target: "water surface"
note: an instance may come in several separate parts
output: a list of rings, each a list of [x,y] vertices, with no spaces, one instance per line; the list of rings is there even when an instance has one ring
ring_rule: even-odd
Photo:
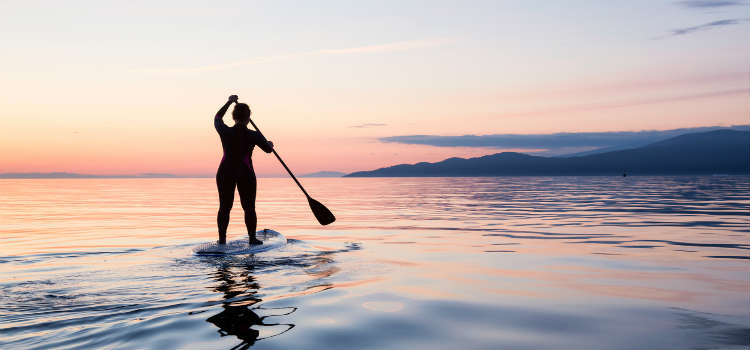
[[[711,177],[568,177],[303,179],[311,194],[334,212],[339,220],[326,228],[317,225],[297,187],[288,179],[259,179],[258,207],[259,227],[274,228],[290,238],[286,248],[250,256],[211,258],[193,256],[193,246],[216,239],[215,217],[218,201],[213,179],[52,179],[0,180],[0,345],[3,349],[94,348],[334,348],[747,348],[750,335],[749,239],[750,217],[750,189],[747,177],[719,176]],[[229,231],[231,240],[244,236],[240,204],[236,202]]]

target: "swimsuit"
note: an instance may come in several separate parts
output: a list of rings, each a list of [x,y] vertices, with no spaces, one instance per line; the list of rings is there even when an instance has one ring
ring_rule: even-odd
[[[214,121],[215,128],[219,134],[224,154],[216,175],[216,182],[219,194],[220,206],[217,217],[220,239],[226,236],[226,231],[229,221],[229,216],[234,200],[235,187],[237,187],[240,197],[241,204],[245,214],[245,222],[249,234],[254,234],[257,221],[255,212],[256,180],[251,158],[252,152],[256,145],[267,153],[273,152],[265,139],[259,132],[249,129],[244,125],[238,123],[229,128],[223,121],[221,116],[217,116]]]

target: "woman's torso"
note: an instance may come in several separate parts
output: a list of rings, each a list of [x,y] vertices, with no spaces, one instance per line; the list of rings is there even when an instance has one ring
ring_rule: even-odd
[[[253,133],[257,133],[256,131],[252,131],[242,125],[234,125],[236,126],[219,129],[219,133],[224,154],[220,165],[220,169],[224,168],[240,170],[248,170],[253,171],[252,160],[251,158],[253,149],[256,143]]]

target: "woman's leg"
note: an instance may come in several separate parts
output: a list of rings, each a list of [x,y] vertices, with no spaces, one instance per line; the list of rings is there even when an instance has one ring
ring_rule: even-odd
[[[257,244],[261,243],[255,238],[255,234],[257,225],[257,218],[255,210],[256,188],[256,177],[248,172],[239,176],[237,182],[237,187],[240,197],[241,204],[243,209],[245,222],[248,232],[249,239],[251,244]]]
[[[219,195],[219,208],[217,216],[217,222],[219,237],[219,244],[226,244],[226,233],[230,218],[230,214],[233,204],[236,181],[233,175],[219,169],[216,176],[216,182]]]

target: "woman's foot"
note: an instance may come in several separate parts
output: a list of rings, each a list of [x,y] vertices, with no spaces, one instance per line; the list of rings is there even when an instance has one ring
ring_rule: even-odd
[[[249,239],[249,243],[251,246],[254,245],[262,245],[263,243],[263,242],[254,237],[250,237]]]

